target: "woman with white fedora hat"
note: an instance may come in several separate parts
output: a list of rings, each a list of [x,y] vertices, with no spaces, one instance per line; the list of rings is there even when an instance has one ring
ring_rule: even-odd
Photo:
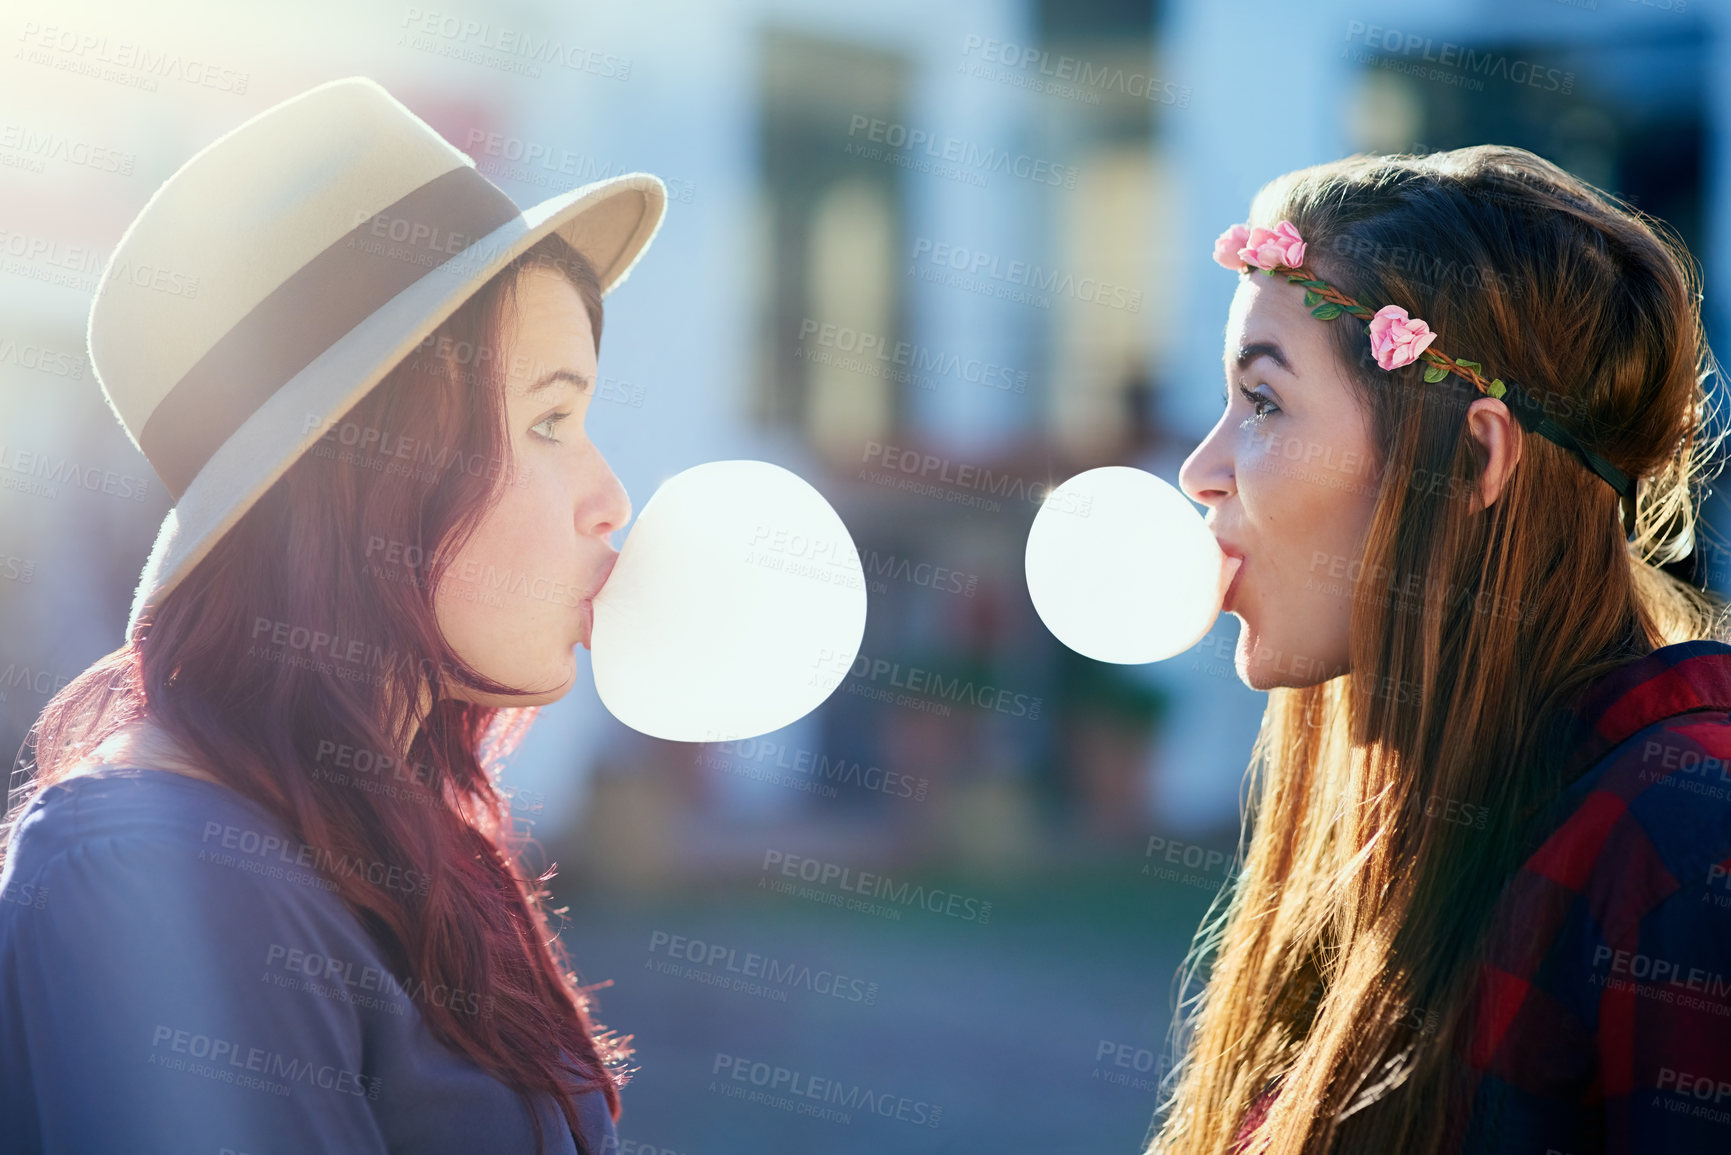
[[[90,310],[89,352],[109,406],[175,497],[137,586],[124,643],[57,694],[31,729],[35,775],[9,813],[0,855],[0,1151],[599,1152],[613,1149],[623,1043],[595,1026],[542,903],[544,878],[521,877],[509,805],[493,777],[539,706],[566,692],[630,501],[582,426],[595,381],[603,295],[623,281],[658,229],[666,202],[661,181],[640,173],[597,182],[521,211],[458,151],[370,79],[326,83],[261,113],[200,151],[157,190],[117,245]]]

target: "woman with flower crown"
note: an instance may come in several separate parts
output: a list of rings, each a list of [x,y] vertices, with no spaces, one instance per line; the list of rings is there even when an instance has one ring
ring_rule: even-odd
[[[1724,602],[1660,567],[1703,553],[1696,510],[1722,429],[1710,428],[1698,277],[1685,249],[1659,224],[1529,152],[1485,145],[1419,157],[1357,157],[1280,176],[1257,194],[1249,221],[1222,234],[1214,257],[1241,275],[1225,330],[1225,412],[1180,473],[1226,554],[1242,559],[1224,604],[1241,622],[1236,671],[1270,700],[1254,750],[1241,869],[1200,930],[1187,967],[1175,1042],[1179,1050],[1149,1153],[1682,1153],[1731,1149],[1731,663]]]

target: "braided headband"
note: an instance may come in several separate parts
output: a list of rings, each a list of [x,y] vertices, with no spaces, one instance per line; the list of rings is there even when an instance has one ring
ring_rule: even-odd
[[[1222,233],[1215,243],[1214,260],[1235,272],[1261,269],[1271,276],[1283,271],[1288,281],[1305,287],[1304,303],[1318,319],[1333,320],[1344,312],[1366,321],[1373,354],[1380,367],[1388,371],[1421,360],[1425,361],[1424,381],[1435,384],[1452,372],[1472,383],[1482,394],[1502,400],[1525,428],[1575,453],[1619,494],[1626,532],[1633,529],[1634,481],[1603,457],[1584,446],[1545,412],[1544,408],[1513,380],[1486,379],[1478,362],[1454,359],[1429,347],[1436,335],[1423,320],[1410,317],[1404,308],[1389,304],[1373,312],[1315,276],[1303,263],[1306,244],[1292,223],[1283,220],[1273,229],[1238,224]]]

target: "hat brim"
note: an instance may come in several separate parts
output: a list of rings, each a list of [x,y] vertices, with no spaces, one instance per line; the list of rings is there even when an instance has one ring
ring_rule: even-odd
[[[435,267],[362,321],[281,386],[211,456],[164,519],[135,590],[125,636],[129,642],[141,617],[156,606],[210,551],[213,546],[322,435],[496,273],[545,236],[558,231],[596,266],[604,294],[623,283],[658,231],[666,209],[665,185],[651,174],[631,173],[588,184],[527,209],[442,265]]]

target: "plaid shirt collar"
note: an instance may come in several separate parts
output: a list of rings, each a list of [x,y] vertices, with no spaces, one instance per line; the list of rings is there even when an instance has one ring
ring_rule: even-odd
[[[1711,640],[1696,640],[1664,646],[1615,670],[1589,685],[1576,699],[1571,711],[1571,734],[1568,779],[1574,778],[1632,735],[1665,718],[1692,711],[1711,710],[1731,712],[1731,645]]]

